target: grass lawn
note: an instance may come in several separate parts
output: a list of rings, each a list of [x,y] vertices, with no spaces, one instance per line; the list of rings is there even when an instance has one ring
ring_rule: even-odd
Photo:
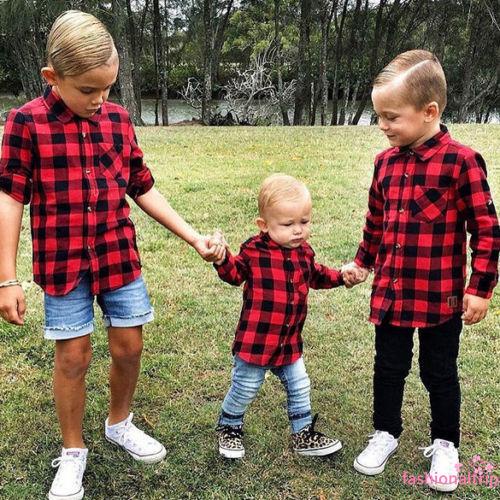
[[[102,433],[108,398],[107,376],[109,361],[106,338],[100,319],[93,337],[94,355],[88,379],[88,401],[85,419],[85,438],[90,452],[84,484],[89,499],[227,498],[358,499],[422,498],[435,495],[424,487],[403,485],[402,472],[424,474],[429,464],[417,447],[429,445],[429,413],[427,396],[418,377],[418,355],[407,381],[403,412],[405,429],[398,451],[381,477],[367,478],[355,472],[351,465],[371,431],[371,391],[374,327],[367,321],[371,284],[366,283],[351,290],[310,291],[310,311],[304,331],[306,365],[312,381],[312,409],[320,414],[318,429],[341,439],[345,447],[331,459],[298,458],[290,449],[285,396],[278,379],[270,376],[246,416],[246,458],[236,464],[219,459],[213,432],[223,396],[229,387],[231,360],[230,348],[240,309],[241,289],[220,282],[211,266],[200,259],[193,250],[152,221],[134,206],[132,217],[136,223],[145,279],[156,311],[156,321],[146,327],[142,368],[134,405],[135,421],[165,444],[168,454],[161,464],[146,467],[135,463],[105,441]],[[314,204],[312,240],[319,262],[337,266],[352,259],[361,236],[374,155],[387,145],[376,127],[254,128],[172,128],[139,128],[139,140],[158,187],[185,218],[202,232],[222,228],[234,252],[255,231],[256,196],[261,179],[277,170],[297,176],[309,184]],[[0,499],[44,498],[54,475],[49,463],[60,452],[60,440],[51,391],[53,344],[42,339],[43,293],[37,286],[27,286],[28,311],[26,325],[21,329],[0,322]],[[459,361],[463,395],[461,459],[466,463],[478,454],[495,465],[495,473],[500,477],[500,294],[496,292],[487,318],[479,325],[464,328]],[[499,209],[500,203],[500,126],[459,125],[450,127],[454,137],[482,152],[489,167],[489,180]],[[19,279],[31,279],[31,255],[29,223],[26,212],[18,261]],[[459,487],[455,498],[498,498],[498,492],[480,485]]]

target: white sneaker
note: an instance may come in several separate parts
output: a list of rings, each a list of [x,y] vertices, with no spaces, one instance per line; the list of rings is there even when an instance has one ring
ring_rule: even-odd
[[[354,461],[354,467],[357,471],[367,475],[374,475],[382,473],[389,458],[397,450],[398,442],[389,432],[376,430],[371,436],[368,445]]]
[[[88,450],[85,448],[63,448],[60,456],[52,461],[52,467],[59,468],[57,472],[48,495],[49,500],[79,500],[83,498],[84,494],[84,489],[82,486],[82,480],[86,465],[86,461]]]
[[[110,442],[121,447],[131,455],[136,460],[146,463],[155,463],[160,461],[166,456],[166,450],[162,444],[139,429],[132,423],[133,413],[130,413],[127,419],[111,426],[108,425],[108,419],[106,419],[105,426],[105,438]]]
[[[432,445],[425,448],[421,448],[424,452],[424,456],[428,458],[432,457],[431,467],[429,473],[426,477],[428,486],[435,490],[443,492],[453,492],[458,486],[458,472],[457,465],[459,461],[458,451],[452,442],[440,439],[435,439]]]

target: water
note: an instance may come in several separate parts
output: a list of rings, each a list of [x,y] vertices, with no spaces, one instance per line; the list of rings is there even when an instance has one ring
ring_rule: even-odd
[[[181,100],[168,100],[169,123],[173,124],[199,117],[198,112],[185,102]],[[142,117],[146,125],[154,125],[155,121],[155,99],[142,99]],[[359,122],[359,125],[369,125],[372,109],[367,106]],[[217,100],[213,100],[214,104],[220,112],[224,115],[227,109],[227,105],[225,101]],[[331,113],[328,112],[331,108],[331,100],[327,109],[327,125],[330,123]],[[293,109],[289,110],[290,121],[293,121]],[[316,125],[320,124],[320,116],[318,112],[316,120]],[[159,122],[161,125],[161,105],[159,105]],[[278,114],[275,116],[278,118]]]
[[[198,112],[182,100],[172,99],[168,99],[169,124],[174,124],[199,118]],[[21,97],[17,98],[9,95],[0,95],[0,121],[5,120],[7,113],[14,107],[18,107],[26,101]],[[146,98],[142,100],[142,119],[146,125],[155,125],[155,99]],[[359,125],[369,125],[370,121],[371,109],[367,108],[360,120]],[[226,102],[215,100],[214,104],[224,115],[227,108]],[[159,105],[159,122],[161,125],[161,105]],[[293,112],[289,111],[290,120],[293,120]],[[327,113],[327,124],[329,122],[331,115]],[[320,118],[318,114],[316,124],[320,124]],[[328,108],[331,109],[331,101]],[[117,102],[114,98],[110,100]]]
[[[168,99],[169,123],[174,124],[185,121],[189,121],[194,118],[198,118],[198,113],[185,102],[182,100]],[[0,123],[4,121],[9,110],[13,108],[22,105],[26,100],[21,97],[17,98],[10,95],[0,95]],[[146,125],[154,125],[155,121],[155,99],[146,98],[142,100],[142,116],[143,120]],[[371,107],[367,106],[359,122],[359,125],[369,125],[372,111]],[[500,123],[500,109],[490,117],[490,123]],[[223,112],[226,109],[224,101],[213,101]],[[327,123],[330,123],[331,114],[327,112]],[[161,125],[161,106],[159,106],[159,122]],[[316,120],[317,125],[320,123],[319,114]],[[293,118],[293,114],[291,111],[289,114],[291,121]],[[327,109],[331,110],[331,100]]]

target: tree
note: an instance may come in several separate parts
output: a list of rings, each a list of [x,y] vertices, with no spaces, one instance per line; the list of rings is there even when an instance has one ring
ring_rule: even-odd
[[[137,103],[137,96],[134,87],[134,81],[132,73],[132,66],[130,38],[125,22],[127,19],[126,6],[124,0],[112,0],[113,28],[115,41],[120,60],[119,73],[119,81],[121,102],[128,111],[132,122],[136,125],[143,125],[139,107]]]
[[[283,125],[289,126],[290,122],[288,112],[288,103],[286,102],[283,81],[282,69],[283,65],[282,45],[281,38],[281,0],[274,0],[274,44],[276,52],[277,89],[277,97],[282,117]]]
[[[310,82],[310,60],[309,49],[311,21],[311,0],[300,0],[300,37],[298,50],[297,69],[297,85],[295,97],[295,104],[293,121],[294,125],[299,125],[303,124],[303,114],[305,108],[310,121],[311,113],[310,103],[311,99]]]
[[[11,0],[7,2],[0,3],[0,23],[1,31],[4,36],[5,45],[10,56],[10,66],[14,65],[20,78],[23,90],[27,99],[33,99],[43,92],[44,83],[41,77],[40,70],[46,63],[45,53],[46,41],[51,26],[56,17],[67,7],[64,1],[32,0]]]
[[[165,27],[168,22],[168,12],[167,1],[164,2],[163,22],[160,13],[159,0],[153,0],[153,16],[154,20],[153,25],[154,42],[155,64],[157,79],[157,93],[156,116],[156,124],[158,121],[158,94],[161,99],[162,126],[168,125],[168,103],[167,72],[168,60],[165,56],[169,53],[166,45],[167,31]]]

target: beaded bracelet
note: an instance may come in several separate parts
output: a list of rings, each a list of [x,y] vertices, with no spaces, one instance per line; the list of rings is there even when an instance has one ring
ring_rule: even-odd
[[[21,286],[21,283],[16,279],[11,279],[13,280],[9,280],[2,282],[0,282],[0,288],[8,287],[13,286]]]

